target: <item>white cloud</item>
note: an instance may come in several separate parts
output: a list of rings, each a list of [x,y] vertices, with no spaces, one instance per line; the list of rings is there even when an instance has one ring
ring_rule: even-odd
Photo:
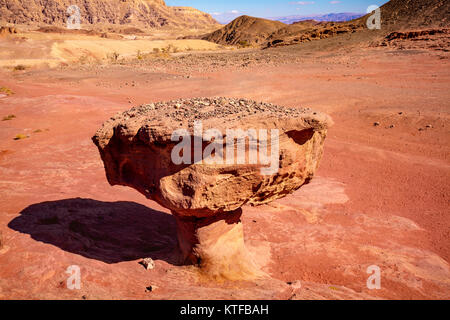
[[[232,11],[222,12],[214,12],[210,13],[211,15],[216,16],[223,15],[227,14],[236,15],[240,13],[240,11],[236,10],[230,10]]]
[[[341,3],[341,1],[335,0],[333,1],[328,2],[331,4],[337,4]]]
[[[300,5],[308,5],[313,4],[316,2],[314,1],[295,1],[297,2],[292,2],[289,4]]]

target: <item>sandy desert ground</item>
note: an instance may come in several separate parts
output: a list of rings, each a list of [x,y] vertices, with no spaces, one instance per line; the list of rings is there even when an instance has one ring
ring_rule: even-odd
[[[396,48],[342,45],[337,38],[317,44],[265,50],[241,50],[237,53],[180,53],[168,58],[130,61],[126,63],[67,63],[54,68],[0,69],[0,86],[11,90],[0,95],[0,143],[0,231],[3,237],[3,247],[0,251],[0,299],[415,299],[450,299],[450,220],[449,216],[450,172],[450,64],[448,51],[429,49],[400,50]],[[264,270],[270,277],[257,281],[227,282],[208,281],[193,266],[177,266],[174,254],[177,243],[174,220],[168,211],[129,188],[108,186],[99,152],[90,139],[101,123],[116,113],[144,103],[181,98],[214,96],[246,98],[293,107],[308,107],[325,112],[333,117],[335,124],[329,131],[320,168],[312,182],[286,198],[262,207],[245,207],[243,216],[245,239],[250,249],[266,260]],[[66,269],[72,265],[81,266],[82,286],[80,290],[68,290]],[[368,290],[366,268],[375,264],[381,268],[381,290]],[[147,257],[154,259],[157,266],[148,271],[138,262]]]
[[[177,40],[168,33],[155,33],[151,36],[143,35],[129,35],[109,34],[109,38],[103,38],[97,35],[88,35],[73,33],[46,33],[34,31],[27,31],[3,37],[0,42],[0,67],[12,69],[19,64],[28,67],[48,67],[53,68],[73,64],[107,64],[125,59],[135,59],[139,56],[154,54],[156,50],[161,53],[164,49],[172,52],[215,51],[226,48],[214,43],[202,40],[192,39],[183,39]]]

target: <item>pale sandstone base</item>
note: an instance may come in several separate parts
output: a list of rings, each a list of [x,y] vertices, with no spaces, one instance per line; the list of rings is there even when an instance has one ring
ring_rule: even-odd
[[[182,263],[198,265],[202,273],[207,276],[219,280],[243,280],[264,277],[265,275],[261,268],[249,252],[244,242],[244,236],[242,221],[240,220],[243,210],[239,209],[233,212],[225,213],[213,217],[203,218],[187,217],[175,215],[177,223],[177,230]]]

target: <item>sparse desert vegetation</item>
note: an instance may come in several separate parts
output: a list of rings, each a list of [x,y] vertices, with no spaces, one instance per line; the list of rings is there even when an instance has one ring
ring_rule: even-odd
[[[2,121],[7,121],[15,119],[17,117],[13,114],[9,114],[11,115],[5,116],[3,117]]]
[[[5,94],[9,96],[14,94],[14,93],[10,88],[4,87],[0,87],[0,94]]]
[[[17,134],[14,138],[14,140],[21,140],[29,138],[29,136],[24,134]]]
[[[15,66],[14,67],[14,71],[21,71],[26,70],[26,66],[20,64]]]
[[[113,52],[109,54],[108,53],[107,58],[113,63],[117,63],[119,59],[120,55],[118,52]]]

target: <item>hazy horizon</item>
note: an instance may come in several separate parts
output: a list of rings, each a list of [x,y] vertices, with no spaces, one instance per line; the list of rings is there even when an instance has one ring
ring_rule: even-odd
[[[210,14],[218,21],[222,23],[227,23],[237,17],[242,15],[246,15],[263,18],[271,19],[281,17],[294,16],[298,15],[307,17],[317,15],[323,15],[333,13],[365,13],[367,9],[370,5],[376,5],[380,6],[389,1],[383,0],[326,0],[304,1],[292,1],[286,0],[282,1],[264,0],[257,1],[253,0],[243,0],[239,1],[235,0],[223,1],[191,0],[166,0],[166,4],[172,6],[190,6]]]

